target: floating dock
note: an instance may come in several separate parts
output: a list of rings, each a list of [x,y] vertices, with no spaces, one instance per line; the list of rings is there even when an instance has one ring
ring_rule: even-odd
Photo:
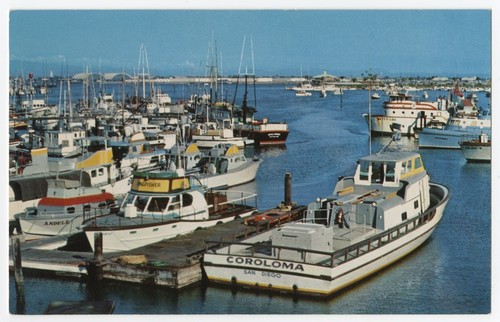
[[[68,244],[85,243],[86,239],[82,232],[69,238],[54,237],[21,243],[20,252],[22,268],[38,271],[51,272],[56,276],[87,277],[91,280],[108,279],[154,285],[160,285],[175,289],[181,289],[199,282],[203,279],[202,258],[207,249],[206,241],[220,240],[221,242],[238,241],[267,230],[282,224],[282,222],[271,223],[265,220],[255,225],[244,225],[244,219],[237,219],[230,222],[199,230],[191,233],[125,252],[113,253],[95,254],[90,251],[77,251],[68,249]],[[295,206],[289,209],[290,217],[301,217],[306,208],[302,206]],[[14,270],[13,250],[9,252],[9,267]],[[283,211],[277,207],[275,211]],[[270,209],[265,212],[274,211]]]

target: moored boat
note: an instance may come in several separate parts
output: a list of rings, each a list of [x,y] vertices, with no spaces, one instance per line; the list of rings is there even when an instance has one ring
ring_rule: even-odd
[[[422,101],[413,96],[404,92],[402,93],[394,93],[389,96],[389,100],[384,102],[384,114],[377,115],[363,114],[373,134],[392,134],[396,126],[402,135],[411,136],[415,135],[415,129],[425,127],[428,122],[432,121],[446,123],[449,117],[447,98],[443,97],[439,97],[436,102]]]
[[[472,135],[476,135],[478,136],[483,133],[489,135],[491,134],[491,120],[488,116],[484,117],[474,116],[468,115],[470,116],[459,116],[451,117],[447,123],[443,125],[425,127],[418,132],[418,142],[419,148],[452,149],[460,149],[460,142]]]
[[[77,227],[81,225],[85,219],[92,217],[109,214],[115,207],[115,200],[113,195],[95,187],[84,187],[77,181],[59,179],[53,180],[47,180],[48,185],[47,196],[40,199],[37,206],[28,208],[24,213],[17,214],[15,219],[19,221],[22,232],[27,240],[39,238],[46,236],[66,235],[78,232]]]
[[[465,140],[459,143],[462,152],[464,156],[468,162],[491,162],[491,140],[489,139],[487,134],[483,133],[477,138],[470,140]]]
[[[209,251],[204,254],[203,265],[209,282],[295,294],[328,296],[380,270],[407,255],[424,243],[432,233],[441,219],[450,195],[449,191],[445,186],[431,182],[419,154],[411,152],[384,152],[360,159],[354,176],[340,178],[331,196],[320,198],[309,204],[304,220],[290,223],[238,242],[207,241]]]
[[[199,163],[200,171],[192,174],[198,178],[202,184],[209,188],[225,188],[240,185],[255,180],[257,172],[262,161],[257,158],[247,159],[242,151],[236,145],[226,144],[219,144],[210,150],[205,157],[202,158]]]
[[[257,209],[249,204],[256,195],[234,191],[208,190],[194,177],[185,175],[179,170],[175,172],[157,170],[146,172],[138,172],[134,174],[131,189],[121,205],[119,213],[95,218],[84,222],[82,229],[92,247],[94,243],[94,234],[103,233],[103,252],[109,252],[126,251],[174,237],[192,232],[197,229],[203,228],[230,221],[236,218],[242,218],[250,215]]]

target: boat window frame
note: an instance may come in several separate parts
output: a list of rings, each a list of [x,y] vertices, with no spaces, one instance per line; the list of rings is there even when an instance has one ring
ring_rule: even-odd
[[[154,196],[152,197],[151,197],[148,204],[147,211],[150,212],[163,213],[167,208],[170,202],[170,198],[169,197],[159,196]],[[154,201],[161,199],[166,200],[166,202],[164,204],[164,206],[162,205],[156,209],[151,209],[151,206],[152,208]],[[158,203],[155,204],[158,206]]]

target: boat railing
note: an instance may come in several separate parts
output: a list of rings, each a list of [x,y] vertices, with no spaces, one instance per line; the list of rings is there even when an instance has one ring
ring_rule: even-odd
[[[213,189],[209,191],[212,192],[226,196],[226,201],[218,203],[219,206],[223,206],[225,205],[234,207],[236,205],[251,206],[257,208],[257,194],[248,192],[241,191],[225,190],[219,190]],[[209,205],[209,208],[213,208],[213,205]]]
[[[306,249],[294,247],[280,246],[275,246],[270,243],[260,243],[225,241],[206,241],[206,252],[210,251],[216,254],[225,255],[237,255],[243,257],[259,257],[268,258],[273,254],[273,259],[291,261],[296,261],[281,255],[283,253],[288,254],[292,251],[299,253],[303,263],[316,266],[333,267],[340,265],[358,257],[371,252],[398,239],[407,234],[427,224],[434,218],[438,206],[443,203],[447,197],[446,192],[438,186],[433,186],[433,192],[436,196],[437,201],[427,210],[423,213],[401,224],[381,233],[375,235],[368,239],[331,252]],[[266,248],[265,253],[262,248]]]

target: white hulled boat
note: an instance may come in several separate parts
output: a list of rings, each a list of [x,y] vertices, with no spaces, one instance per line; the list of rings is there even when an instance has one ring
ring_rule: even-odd
[[[115,206],[114,196],[98,188],[90,187],[84,187],[77,181],[58,179],[54,180],[50,179],[48,181],[48,189],[47,196],[42,198],[39,202],[37,207],[30,207],[23,213],[15,215],[19,222],[22,232],[27,239],[35,239],[48,236],[67,235],[80,231],[76,228],[82,224],[84,220],[93,217],[109,214]]]
[[[430,182],[419,153],[403,152],[388,152],[368,156],[360,159],[354,176],[340,178],[332,195],[310,203],[304,221],[290,223],[239,242],[229,242],[213,241],[215,247],[209,242],[208,252],[204,255],[203,266],[209,281],[246,287],[297,294],[328,296],[380,270],[407,255],[427,240],[441,219],[450,194],[445,186]]]
[[[459,143],[462,152],[464,156],[468,162],[491,162],[491,140],[489,139],[487,134],[483,133],[477,138],[470,140],[465,140]]]
[[[195,177],[183,175],[181,170],[175,171],[154,171],[134,173],[132,187],[122,203],[119,213],[96,218],[85,222],[82,228],[85,233],[90,244],[94,246],[94,234],[103,233],[103,252],[125,251],[137,248],[179,235],[190,233],[197,229],[211,226],[251,215],[257,209],[249,205],[249,198],[255,198],[255,195],[238,192],[207,190]]]
[[[377,115],[362,114],[367,121],[373,134],[392,134],[395,127],[404,135],[410,136],[415,134],[415,128],[421,128],[431,121],[446,123],[450,115],[447,110],[448,104],[445,97],[439,97],[436,102],[420,101],[415,97],[405,93],[394,93],[389,96],[389,100],[385,102],[383,106],[385,114]]]
[[[226,144],[220,144],[210,150],[207,155],[201,161],[199,165],[202,169],[197,173],[193,173],[200,181],[200,182],[209,188],[225,188],[240,185],[255,180],[257,172],[262,161],[259,158],[247,159],[244,154],[236,145]]]

